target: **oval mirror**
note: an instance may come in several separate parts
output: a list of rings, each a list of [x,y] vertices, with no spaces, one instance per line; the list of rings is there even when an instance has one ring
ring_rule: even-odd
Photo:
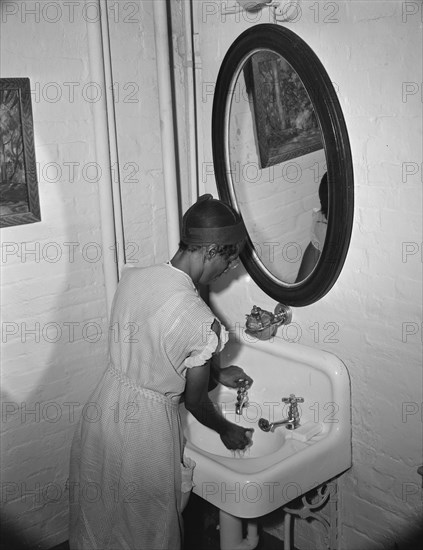
[[[353,173],[349,140],[343,115],[333,84],[318,58],[306,43],[291,31],[275,24],[263,24],[245,31],[231,46],[224,59],[218,75],[213,104],[212,127],[213,160],[219,197],[234,207],[242,216],[248,232],[247,242],[241,256],[244,265],[255,282],[273,299],[290,305],[301,306],[311,304],[326,294],[336,281],[344,263],[350,240],[353,216]]]

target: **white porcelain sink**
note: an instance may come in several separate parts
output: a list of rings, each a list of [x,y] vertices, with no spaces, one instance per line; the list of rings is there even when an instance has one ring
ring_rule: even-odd
[[[186,442],[185,454],[195,460],[194,479],[194,492],[224,511],[240,518],[255,518],[270,512],[338,475],[351,466],[350,380],[347,369],[335,355],[313,348],[287,342],[277,338],[270,341],[247,342],[248,335],[241,344],[239,340],[228,343],[221,355],[223,367],[232,364],[240,365],[255,381],[249,392],[249,405],[240,416],[235,414],[236,391],[220,386],[210,393],[211,399],[218,404],[228,419],[245,427],[254,429],[252,446],[244,452],[232,452],[225,447],[216,433],[202,425],[181,405],[181,414]],[[258,420],[262,417],[272,422],[286,418],[289,406],[280,401],[291,394],[305,398],[299,406],[301,417],[299,430],[287,430],[284,425],[277,427],[274,432],[263,432],[258,426]],[[307,440],[301,433],[305,426],[320,433]]]
[[[231,422],[243,427],[254,429],[253,438],[253,443],[249,448],[244,451],[232,451],[227,449],[222,442],[219,435],[214,431],[198,423],[191,414],[187,417],[185,425],[185,436],[191,443],[201,450],[211,454],[232,459],[251,459],[270,455],[281,449],[285,441],[285,430],[275,430],[275,432],[266,433],[258,429],[256,419],[252,420],[251,410],[257,404],[253,404],[244,410],[242,416],[235,414],[234,410],[235,404],[234,397],[234,393],[228,395],[228,393],[217,391],[211,396],[221,403],[223,393],[223,403],[228,406],[228,410],[222,410],[225,417]]]

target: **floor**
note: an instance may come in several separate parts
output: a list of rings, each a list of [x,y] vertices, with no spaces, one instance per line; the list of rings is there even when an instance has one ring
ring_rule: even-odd
[[[217,508],[194,494],[192,494],[189,502],[184,512],[185,532],[185,542],[183,550],[220,550],[219,539],[218,520],[219,514]],[[260,543],[255,550],[283,550],[283,541],[272,536],[265,532],[260,532]],[[398,545],[394,545],[395,550],[420,550],[422,547],[421,542],[423,539],[423,531],[418,532],[412,542]],[[33,550],[27,548],[23,549],[12,542],[12,544],[0,545],[0,550]],[[68,542],[66,542],[51,549],[52,550],[69,550]]]
[[[208,503],[203,499],[192,494],[189,502],[184,512],[185,530],[185,539],[184,550],[220,550],[218,523],[218,509]],[[283,547],[283,542],[276,538],[264,532],[260,534],[260,541],[256,550],[281,550]],[[69,550],[68,542],[66,542],[50,550]]]

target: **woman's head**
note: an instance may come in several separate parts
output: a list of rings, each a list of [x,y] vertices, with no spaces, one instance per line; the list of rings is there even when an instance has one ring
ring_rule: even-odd
[[[189,208],[183,216],[181,240],[185,245],[197,245],[201,246],[215,244],[219,246],[238,245],[246,238],[246,232],[244,224],[240,216],[233,208],[219,200],[213,198],[211,194],[206,194],[199,197],[196,203]]]
[[[237,266],[237,259],[245,240],[246,234],[245,226],[239,214],[231,207],[208,194],[201,196],[195,204],[189,208],[183,217],[181,237],[179,248],[181,252],[193,253],[197,257],[202,256],[204,272],[200,278],[200,282],[208,283],[230,269]]]

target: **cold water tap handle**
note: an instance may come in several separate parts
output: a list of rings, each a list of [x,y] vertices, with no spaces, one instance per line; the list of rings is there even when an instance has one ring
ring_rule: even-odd
[[[291,394],[289,395],[291,396],[282,398],[282,402],[291,404],[291,405],[304,402],[304,398],[302,397],[296,397],[295,394]]]

